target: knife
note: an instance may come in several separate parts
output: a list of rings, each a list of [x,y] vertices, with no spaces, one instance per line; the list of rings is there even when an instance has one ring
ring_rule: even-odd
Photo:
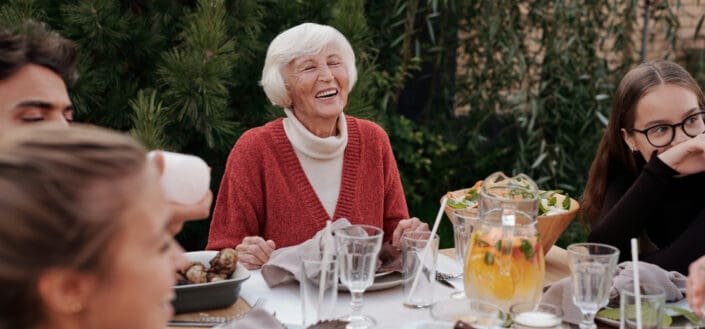
[[[168,322],[168,326],[177,327],[206,327],[208,328],[217,326],[226,322],[210,321],[197,321],[175,320],[171,320]]]

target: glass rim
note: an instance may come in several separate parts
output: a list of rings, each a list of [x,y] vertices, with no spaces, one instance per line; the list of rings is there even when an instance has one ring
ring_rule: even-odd
[[[566,249],[570,254],[578,256],[603,257],[611,257],[615,255],[619,255],[620,251],[619,249],[613,246],[607,244],[590,242],[582,242],[580,243],[574,243],[567,246]],[[611,253],[602,253],[598,254],[586,253],[579,253],[574,249],[579,247],[598,247],[606,249],[612,251]]]
[[[467,208],[462,208],[464,209],[454,209],[452,210],[453,214],[453,216],[459,216],[465,218],[474,219],[479,220],[479,209],[477,208],[472,208],[475,209],[475,214],[472,214],[468,213]]]
[[[429,240],[428,237],[429,237],[431,232],[429,231],[407,231],[402,234],[401,239],[404,240],[415,242],[424,242]],[[410,238],[409,236],[413,234],[426,235],[426,238]],[[440,240],[439,236],[437,233],[433,235],[433,240]]]
[[[549,303],[541,302],[520,302],[518,303],[512,304],[509,309],[509,313],[512,314],[523,312],[525,312],[528,310],[516,311],[514,310],[515,306],[533,306],[536,310],[540,307],[545,307],[553,310],[556,311],[556,315],[562,318],[564,315],[564,313],[561,307],[557,305]]]
[[[643,289],[640,289],[640,297],[663,297],[665,300],[665,293],[666,293],[664,288],[654,283],[644,283],[640,282],[639,286],[641,287],[646,286],[651,288],[655,288],[660,292],[656,293],[646,293],[641,291]],[[632,297],[635,297],[633,286],[633,281],[628,281],[631,283],[618,290],[620,295],[620,296],[625,295]]]
[[[353,224],[346,227],[336,229],[332,231],[334,236],[338,236],[339,235],[346,238],[367,239],[374,239],[380,236],[384,236],[384,231],[380,228],[376,226],[364,224]],[[372,229],[375,233],[375,234],[363,236],[358,235],[354,235],[348,234],[345,230],[352,227],[361,227],[367,229]],[[370,233],[367,230],[366,233]]]

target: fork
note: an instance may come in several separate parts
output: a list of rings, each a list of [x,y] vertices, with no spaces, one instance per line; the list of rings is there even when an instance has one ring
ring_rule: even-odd
[[[462,276],[463,273],[453,274],[436,271],[436,280],[441,281],[445,281],[456,278]]]

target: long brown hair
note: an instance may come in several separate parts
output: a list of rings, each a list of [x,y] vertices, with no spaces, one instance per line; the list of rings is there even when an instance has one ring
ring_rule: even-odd
[[[137,188],[145,170],[146,153],[144,148],[128,136],[98,128],[75,125],[70,128],[51,126],[40,126],[20,129],[0,142],[0,254],[0,328],[32,328],[45,319],[46,315],[36,289],[37,280],[47,270],[59,268],[71,269],[87,273],[101,274],[108,270],[106,264],[111,244],[122,228],[121,216],[134,197],[132,191]]]
[[[597,153],[591,167],[581,206],[584,217],[593,225],[597,223],[603,203],[608,184],[618,176],[623,176],[629,181],[635,180],[641,168],[636,160],[639,155],[635,156],[623,139],[621,132],[622,127],[628,130],[634,126],[636,107],[639,101],[656,86],[664,84],[671,84],[683,87],[693,92],[698,97],[698,103],[701,108],[705,108],[705,97],[697,83],[687,71],[679,65],[669,61],[659,60],[641,64],[627,73],[619,84],[613,100],[609,122],[599,145]]]

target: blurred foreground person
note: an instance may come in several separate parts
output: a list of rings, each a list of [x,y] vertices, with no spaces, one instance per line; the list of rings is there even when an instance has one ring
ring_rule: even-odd
[[[160,172],[158,160],[147,160],[145,149],[130,137],[99,128],[76,126],[69,129],[51,125],[42,125],[20,130],[0,140],[0,263],[0,328],[26,329],[33,328],[68,328],[103,329],[110,328],[163,329],[173,312],[170,302],[176,280],[176,270],[185,261],[181,250],[168,229],[171,213],[159,183]]]

